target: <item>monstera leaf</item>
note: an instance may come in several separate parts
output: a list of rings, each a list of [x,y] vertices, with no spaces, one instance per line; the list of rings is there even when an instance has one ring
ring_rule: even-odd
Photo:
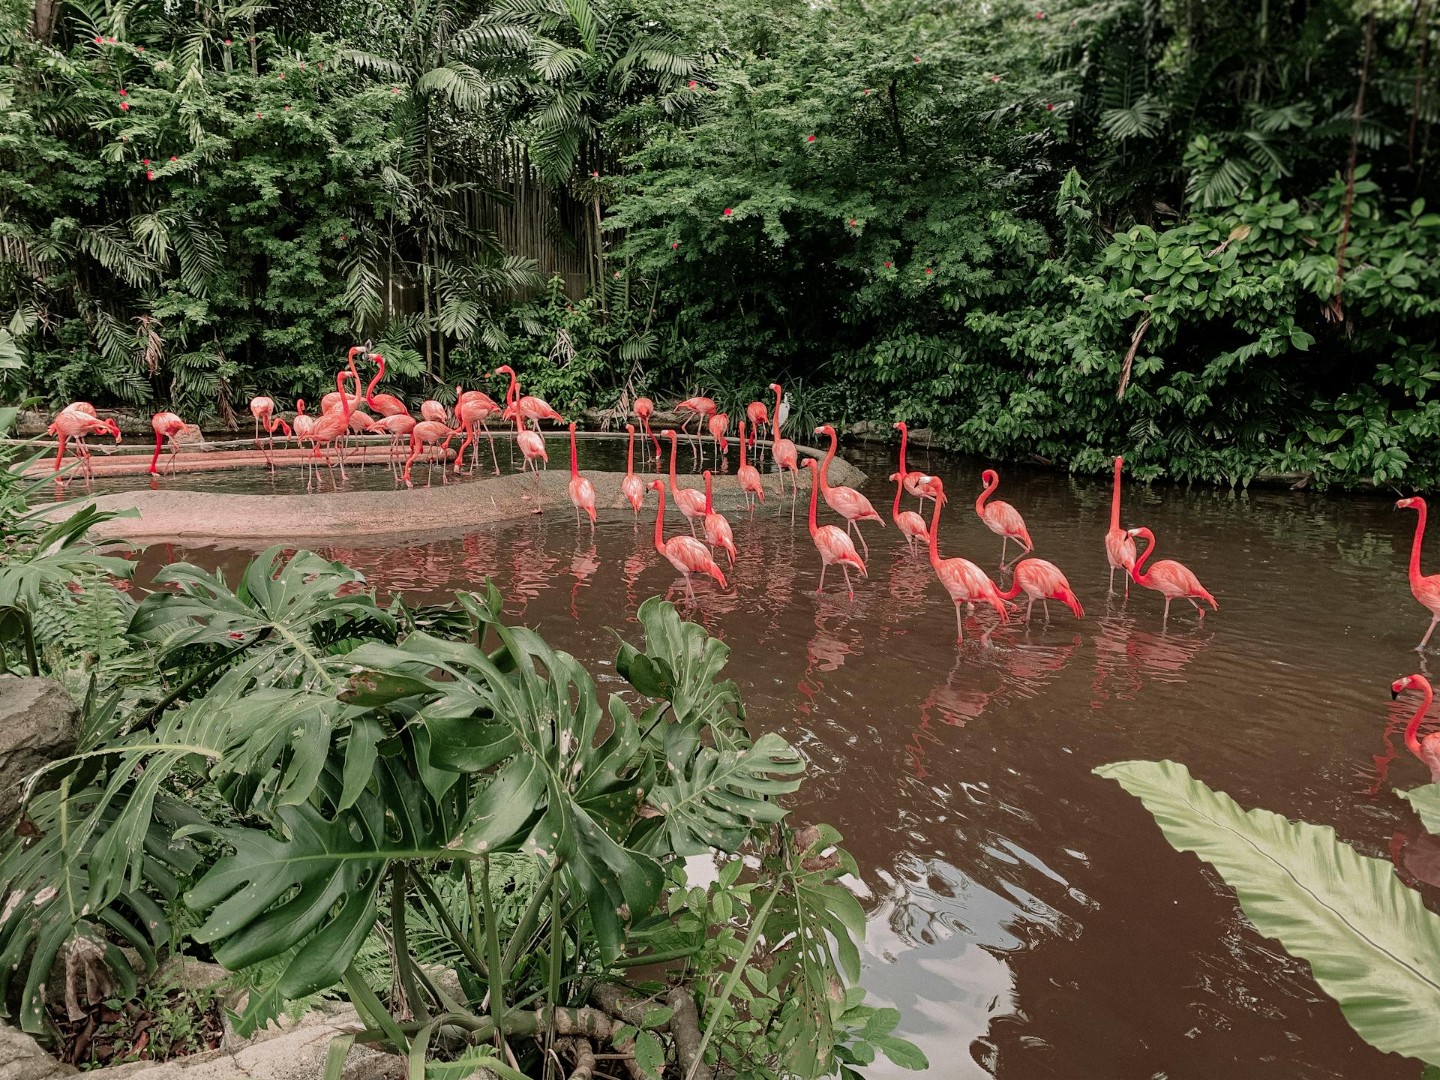
[[[668,701],[674,711],[674,721],[681,724],[703,723],[709,726],[718,744],[737,733],[743,735],[743,711],[738,690],[733,680],[718,680],[730,653],[728,646],[708,634],[702,626],[681,620],[674,605],[655,596],[641,604],[637,616],[646,634],[645,653],[622,641],[616,663],[617,671],[643,695]]]
[[[1265,810],[1244,811],[1232,799],[1192,778],[1186,768],[1173,762],[1131,761],[1101,766],[1095,773],[1117,781],[1149,810],[1174,848],[1193,852],[1216,869],[1235,891],[1243,911],[1261,934],[1279,939],[1287,951],[1308,961],[1318,984],[1336,1000],[1355,1031],[1374,1047],[1440,1065],[1440,918],[1425,909],[1419,895],[1402,885],[1387,862],[1362,856],[1337,839],[1333,829],[1288,820]]]

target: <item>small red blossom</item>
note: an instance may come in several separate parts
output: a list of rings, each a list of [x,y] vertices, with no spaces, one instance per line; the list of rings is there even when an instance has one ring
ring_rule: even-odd
[[[121,97],[128,97],[126,89],[121,88],[118,92]]]
[[[283,107],[283,111],[287,112],[290,111],[291,107],[292,106],[286,105]]]
[[[687,88],[694,89],[698,87],[698,82],[695,80],[690,80],[687,84]]]
[[[118,40],[114,37],[110,37],[106,39],[108,43],[113,44],[118,44]]]
[[[101,36],[97,36],[93,39],[95,44],[103,44],[103,40]]]
[[[342,242],[349,240],[347,234],[341,234],[340,238]]]
[[[277,78],[281,80],[282,80],[286,77],[285,76],[283,72],[282,73],[278,73]]]
[[[888,260],[884,262],[884,266],[887,270],[893,268],[893,262]]]
[[[257,110],[256,115],[257,119],[262,118],[263,118],[263,114]]]
[[[925,275],[933,275],[933,269],[927,266],[924,270]]]
[[[1034,16],[1036,20],[1043,20],[1046,16],[1044,11],[1037,11]]]
[[[118,105],[122,111],[128,111],[130,107],[128,102],[123,101]]]
[[[254,43],[256,39],[252,36],[247,39],[249,43],[253,44]]]
[[[806,139],[807,143],[812,143],[816,141],[816,136],[812,134],[808,135]]]
[[[137,52],[141,53],[145,52],[145,48],[142,46],[137,46]]]
[[[1045,107],[1047,111],[1053,112],[1055,107],[1053,103],[1046,103]]]
[[[226,38],[223,43],[226,47],[230,47],[233,43],[231,38]]]
[[[233,631],[228,633],[228,638],[235,640],[243,640],[244,636],[244,632]]]
[[[856,227],[858,223],[856,218],[850,218],[848,223],[851,228]]]
[[[146,176],[148,181],[152,181],[155,179],[155,175],[153,171],[147,171]]]
[[[142,160],[142,164],[147,166],[151,164],[150,159],[146,158]]]
[[[400,89],[397,85],[396,87],[392,87],[392,95],[397,95],[400,93]]]
[[[1000,80],[1000,75],[991,75],[991,83],[998,83]]]
[[[591,175],[592,179],[599,179],[600,175],[598,171],[592,171]]]
[[[616,270],[613,275],[614,279],[618,280],[621,276],[620,271]]]
[[[918,64],[922,62],[921,58],[918,55],[913,57],[913,61]]]
[[[863,90],[863,95],[867,96],[871,94],[871,88],[867,88]]]
[[[723,216],[727,217],[732,216],[733,212],[732,208],[726,207],[723,212]]]
[[[672,246],[671,244],[672,249],[678,249],[680,243],[676,242],[672,242]]]
[[[177,156],[173,155],[168,159],[172,162],[176,162],[178,160]]]

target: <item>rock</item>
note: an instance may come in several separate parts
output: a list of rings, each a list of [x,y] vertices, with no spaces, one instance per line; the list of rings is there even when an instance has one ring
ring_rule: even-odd
[[[77,1070],[56,1060],[31,1037],[16,1029],[0,1023],[0,1080],[48,1080],[75,1074]]]
[[[38,768],[74,752],[78,730],[79,709],[60,684],[50,679],[0,676],[0,823],[8,823],[19,809],[19,799],[24,780]]]

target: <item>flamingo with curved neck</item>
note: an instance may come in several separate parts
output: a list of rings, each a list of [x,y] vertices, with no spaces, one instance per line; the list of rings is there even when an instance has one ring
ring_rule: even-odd
[[[963,558],[941,559],[938,549],[938,534],[940,513],[945,501],[942,481],[935,477],[935,500],[929,532],[929,558],[938,578],[955,605],[957,621],[957,644],[964,643],[961,605],[967,603],[987,603],[994,607],[1002,624],[1009,621],[1005,602],[994,582],[975,563]]]
[[[1032,557],[1018,562],[1014,568],[1014,577],[1010,589],[998,592],[1002,598],[1013,601],[1023,590],[1029,598],[1024,621],[1030,622],[1034,602],[1039,599],[1044,607],[1046,622],[1049,623],[1048,601],[1052,599],[1065,604],[1078,619],[1084,616],[1083,608],[1064,575],[1054,564],[1042,559]]]
[[[374,412],[382,416],[409,415],[409,410],[401,399],[388,393],[375,394],[375,387],[383,380],[385,373],[385,360],[382,354],[375,353],[370,357],[377,364],[377,371],[367,387],[365,398],[367,406]]]
[[[1418,735],[1419,728],[1433,702],[1434,694],[1432,686],[1424,675],[1413,674],[1394,681],[1391,686],[1392,701],[1402,692],[1411,689],[1421,690],[1423,698],[1407,725],[1404,734],[1404,740],[1407,747],[1430,771],[1432,783],[1440,783],[1440,733],[1432,733],[1421,739]]]
[[[781,385],[773,382],[769,387],[776,397],[776,407],[772,416],[772,432],[771,451],[772,457],[782,477],[782,496],[785,470],[789,470],[792,475],[792,526],[794,525],[795,503],[798,498],[798,479],[799,473],[798,450],[794,442],[781,436],[780,414],[783,397]]]
[[[1202,600],[1210,604],[1213,610],[1219,610],[1215,599],[1201,584],[1195,574],[1182,564],[1173,560],[1163,560],[1153,563],[1148,570],[1144,570],[1145,565],[1153,556],[1157,547],[1154,535],[1147,527],[1128,530],[1130,536],[1144,538],[1148,545],[1131,570],[1131,577],[1140,585],[1161,593],[1166,598],[1162,627],[1168,619],[1168,610],[1172,600],[1184,597],[1195,607],[1199,619],[1203,620],[1205,612],[1198,601]]]
[[[931,486],[929,482],[933,478],[926,474],[909,471],[907,464],[908,424],[902,420],[893,424],[893,428],[899,431],[901,437],[899,453],[899,473],[903,479],[905,490],[919,500],[919,512],[923,515],[925,500],[934,497],[930,494]]]
[[[703,473],[705,489],[704,500],[704,529],[707,541],[711,546],[725,551],[728,557],[730,566],[734,567],[736,552],[732,530],[727,518],[713,509],[712,472],[706,469]]]
[[[690,578],[693,573],[701,573],[710,576],[723,588],[727,587],[725,576],[703,543],[693,537],[676,536],[666,540],[664,536],[665,494],[665,483],[657,478],[649,485],[658,493],[659,501],[654,532],[654,546],[684,578],[687,594],[693,602],[695,598]]]
[[[1117,456],[1114,462],[1114,476],[1109,529],[1105,538],[1106,553],[1110,569],[1109,593],[1114,593],[1113,582],[1115,569],[1122,569],[1125,573],[1125,595],[1127,599],[1130,580],[1130,571],[1135,565],[1137,551],[1134,539],[1120,524],[1121,492],[1123,457]]]
[[[988,501],[999,485],[999,475],[994,469],[986,469],[982,474],[983,490],[976,500],[975,509],[982,522],[994,533],[1002,537],[1002,551],[1001,568],[1006,565],[1005,556],[1009,541],[1014,540],[1023,546],[1021,556],[1033,550],[1033,545],[1024,521],[1014,506],[1001,500]]]
[[[694,537],[696,518],[703,520],[705,512],[705,498],[703,492],[695,489],[679,487],[676,472],[677,438],[676,432],[670,429],[664,429],[661,434],[670,441],[669,468],[669,480],[670,488],[675,504],[687,521]]]
[[[829,486],[828,481],[828,468],[837,451],[838,438],[833,426],[827,424],[815,429],[814,434],[828,436],[829,447],[817,473],[820,493],[830,508],[847,520],[847,535],[854,529],[858,532],[865,558],[869,557],[868,546],[863,535],[858,529],[858,522],[872,520],[884,527],[884,521],[865,496],[855,489],[844,486]]]
[[[822,570],[817,593],[822,593],[825,575],[829,565],[841,564],[849,597],[852,602],[854,595],[848,572],[849,567],[855,567],[863,577],[868,577],[864,561],[856,550],[850,535],[831,525],[818,526],[817,521],[817,508],[819,489],[819,480],[812,476],[809,510],[808,529],[822,562]],[[812,458],[805,458],[803,466],[813,471],[818,467]]]
[[[897,485],[892,511],[892,519],[910,547],[912,555],[916,554],[916,541],[928,547],[929,533],[923,518],[917,512],[908,510],[902,511],[900,507],[902,493],[905,489],[903,473],[895,473],[888,478]]]
[[[638,514],[644,499],[644,482],[633,472],[635,443],[635,426],[627,422],[626,429],[628,438],[626,474],[621,483],[622,493],[630,504],[638,521]]]
[[[1432,613],[1432,620],[1416,650],[1423,651],[1440,620],[1440,575],[1423,575],[1420,566],[1422,543],[1427,521],[1427,506],[1424,498],[1414,497],[1399,500],[1395,505],[1397,509],[1410,508],[1419,511],[1411,550],[1408,573],[1412,594],[1418,602]]]
[[[762,505],[764,501],[764,487],[758,471],[754,466],[747,463],[746,456],[746,440],[747,428],[745,420],[740,420],[739,425],[739,464],[737,470],[737,477],[740,488],[745,495],[749,511],[753,514],[757,497]],[[752,428],[749,435],[752,445],[754,441],[754,432]]]
[[[648,397],[642,396],[636,398],[633,405],[633,410],[646,437],[652,441],[654,446],[654,456],[658,466],[662,451],[659,441],[651,429],[649,421],[655,410],[654,401]],[[642,441],[642,465],[644,458],[644,445]]]

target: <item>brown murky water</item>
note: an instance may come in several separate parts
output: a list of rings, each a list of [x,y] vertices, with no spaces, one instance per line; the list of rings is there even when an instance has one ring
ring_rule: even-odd
[[[729,593],[701,585],[699,619],[727,641],[754,728],[782,732],[806,753],[811,769],[796,815],[837,825],[863,868],[862,897],[870,913],[865,985],[903,1012],[901,1032],[923,1046],[939,1078],[1417,1078],[1420,1066],[1363,1045],[1302,965],[1247,927],[1229,890],[1193,857],[1172,852],[1141,805],[1090,769],[1116,759],[1172,757],[1246,804],[1329,825],[1364,852],[1422,867],[1430,850],[1410,812],[1391,792],[1427,779],[1398,738],[1408,710],[1388,699],[1388,681],[1413,670],[1426,616],[1408,595],[1404,570],[1413,520],[1379,499],[1126,486],[1126,524],[1146,523],[1161,537],[1162,555],[1183,559],[1218,598],[1221,610],[1199,627],[1187,607],[1161,632],[1159,597],[1137,589],[1128,602],[1106,596],[1108,485],[1047,472],[1006,469],[999,494],[1023,511],[1040,554],[1064,568],[1088,612],[1079,622],[1056,604],[1051,625],[1016,626],[956,649],[953,608],[926,563],[913,560],[892,528],[870,528],[870,576],[849,604],[840,590],[816,597],[819,563],[806,532],[772,509],[732,518],[741,554]],[[614,662],[610,626],[631,634],[637,603],[658,591],[683,600],[677,577],[652,548],[650,523],[610,514],[592,537],[561,513],[404,548],[336,546],[323,552],[364,570],[378,586],[432,599],[494,576],[508,597],[508,611],[598,670]],[[953,498],[942,531],[942,549],[995,567],[1001,546],[970,510],[981,463],[938,457],[911,463],[942,475]],[[175,556],[238,569],[247,553],[158,547],[145,552],[141,578]],[[855,457],[874,479],[867,492],[888,517],[888,457]],[[876,1065],[873,1077],[905,1075]]]

